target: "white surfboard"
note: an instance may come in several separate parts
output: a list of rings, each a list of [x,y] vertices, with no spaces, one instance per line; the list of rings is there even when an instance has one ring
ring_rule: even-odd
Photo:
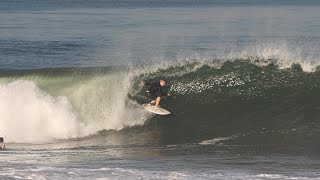
[[[157,109],[156,110],[154,105],[148,105],[148,103],[142,104],[142,106],[147,110],[153,113],[160,115],[168,115],[172,113],[167,110],[162,108]]]

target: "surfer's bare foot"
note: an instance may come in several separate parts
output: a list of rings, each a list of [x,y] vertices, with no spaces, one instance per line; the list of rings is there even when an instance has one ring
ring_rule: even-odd
[[[156,110],[160,110],[160,106],[156,106],[155,109]]]

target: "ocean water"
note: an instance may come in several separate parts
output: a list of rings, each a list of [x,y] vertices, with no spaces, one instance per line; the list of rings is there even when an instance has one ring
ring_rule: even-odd
[[[0,4],[0,136],[4,137],[7,149],[0,152],[0,179],[295,179],[320,179],[320,68],[320,1],[272,0],[268,1],[238,0],[223,1],[215,0],[118,0],[95,0],[91,1],[77,0],[59,1],[43,0],[2,0]],[[162,98],[161,105],[173,113],[168,116],[159,116],[148,113],[139,105],[148,101],[143,82],[154,82],[165,79],[169,85],[164,89],[175,96]]]

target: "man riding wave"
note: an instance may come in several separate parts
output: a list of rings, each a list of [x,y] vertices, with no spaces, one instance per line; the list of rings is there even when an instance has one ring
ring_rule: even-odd
[[[148,93],[149,98],[153,99],[152,100],[148,105],[152,105],[155,104],[155,109],[159,110],[158,109],[160,108],[159,103],[160,105],[161,97],[164,96],[170,96],[170,93],[164,93],[163,91],[163,87],[167,85],[166,84],[165,80],[160,80],[159,82],[153,83],[145,83],[145,85],[149,85],[149,87],[146,92]]]

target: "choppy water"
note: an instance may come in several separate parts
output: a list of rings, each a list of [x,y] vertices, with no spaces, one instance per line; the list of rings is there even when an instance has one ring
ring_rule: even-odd
[[[92,1],[59,1],[0,1],[0,135],[6,139],[7,151],[0,151],[0,177],[8,179],[20,178],[25,179],[173,179],[320,179],[319,168],[320,107],[319,70],[320,17],[318,1],[203,1]],[[140,81],[154,82],[162,78],[169,82],[166,90],[175,95],[163,99],[162,106],[173,112],[170,116],[155,116],[146,112],[139,104],[149,101],[145,96],[145,88]]]

